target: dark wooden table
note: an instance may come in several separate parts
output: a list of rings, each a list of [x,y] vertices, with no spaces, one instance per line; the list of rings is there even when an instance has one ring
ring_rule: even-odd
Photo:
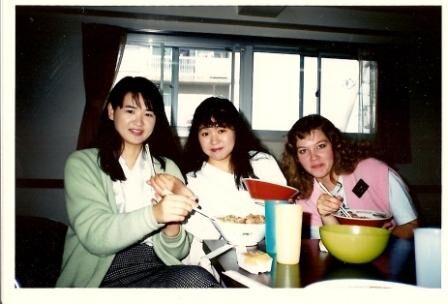
[[[230,270],[236,271],[258,282],[271,287],[303,287],[316,282],[333,279],[370,279],[396,282],[416,285],[415,269],[414,246],[413,241],[391,237],[387,247],[383,254],[371,263],[363,264],[351,264],[342,262],[333,257],[330,253],[319,251],[318,240],[302,239],[300,263],[296,265],[286,265],[277,263],[274,258],[271,272],[262,273],[257,275],[249,273],[243,269],[238,267],[235,249],[231,249],[223,254],[212,259],[212,263],[219,272]],[[205,251],[209,252],[224,245],[226,241],[220,240],[208,240],[204,242]],[[245,286],[237,282],[224,275],[220,275],[228,287],[243,287]],[[260,242],[259,248],[264,251],[264,244]]]

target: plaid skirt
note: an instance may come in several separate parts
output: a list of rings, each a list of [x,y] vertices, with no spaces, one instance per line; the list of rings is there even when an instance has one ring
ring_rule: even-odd
[[[165,265],[155,253],[153,247],[145,244],[137,244],[117,253],[100,286],[101,287],[143,287],[166,288],[207,288],[222,287],[210,273],[200,266],[184,265],[179,265],[169,266]]]

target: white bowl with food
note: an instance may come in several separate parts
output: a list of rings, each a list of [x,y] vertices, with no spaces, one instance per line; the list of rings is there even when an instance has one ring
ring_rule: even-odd
[[[253,246],[257,245],[261,241],[262,241],[265,235],[265,219],[263,215],[258,215],[250,214],[246,216],[229,215],[221,217],[217,217],[215,222],[224,238],[228,242],[233,245],[238,246]]]

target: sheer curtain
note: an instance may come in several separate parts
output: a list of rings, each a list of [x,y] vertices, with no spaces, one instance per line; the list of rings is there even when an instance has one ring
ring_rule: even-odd
[[[86,101],[78,139],[77,149],[81,149],[89,147],[96,134],[99,119],[106,99],[118,71],[126,42],[127,33],[125,29],[119,27],[99,24],[82,24],[83,57],[84,81]]]

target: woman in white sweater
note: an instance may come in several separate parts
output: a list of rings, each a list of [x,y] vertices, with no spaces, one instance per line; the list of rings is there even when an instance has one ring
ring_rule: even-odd
[[[242,179],[248,177],[255,178],[286,185],[286,180],[275,159],[262,144],[252,131],[244,117],[229,100],[210,96],[199,105],[194,114],[190,131],[184,150],[184,164],[187,174],[187,185],[199,199],[199,203],[203,211],[215,217],[230,215],[246,216],[250,213],[257,214],[264,214],[264,207],[255,203],[245,188]],[[185,228],[195,236],[195,242],[192,247],[188,262],[193,264],[198,263],[204,266],[200,258],[203,254],[201,241],[207,239],[217,239],[221,236],[208,219],[197,213],[193,213],[187,220]]]

